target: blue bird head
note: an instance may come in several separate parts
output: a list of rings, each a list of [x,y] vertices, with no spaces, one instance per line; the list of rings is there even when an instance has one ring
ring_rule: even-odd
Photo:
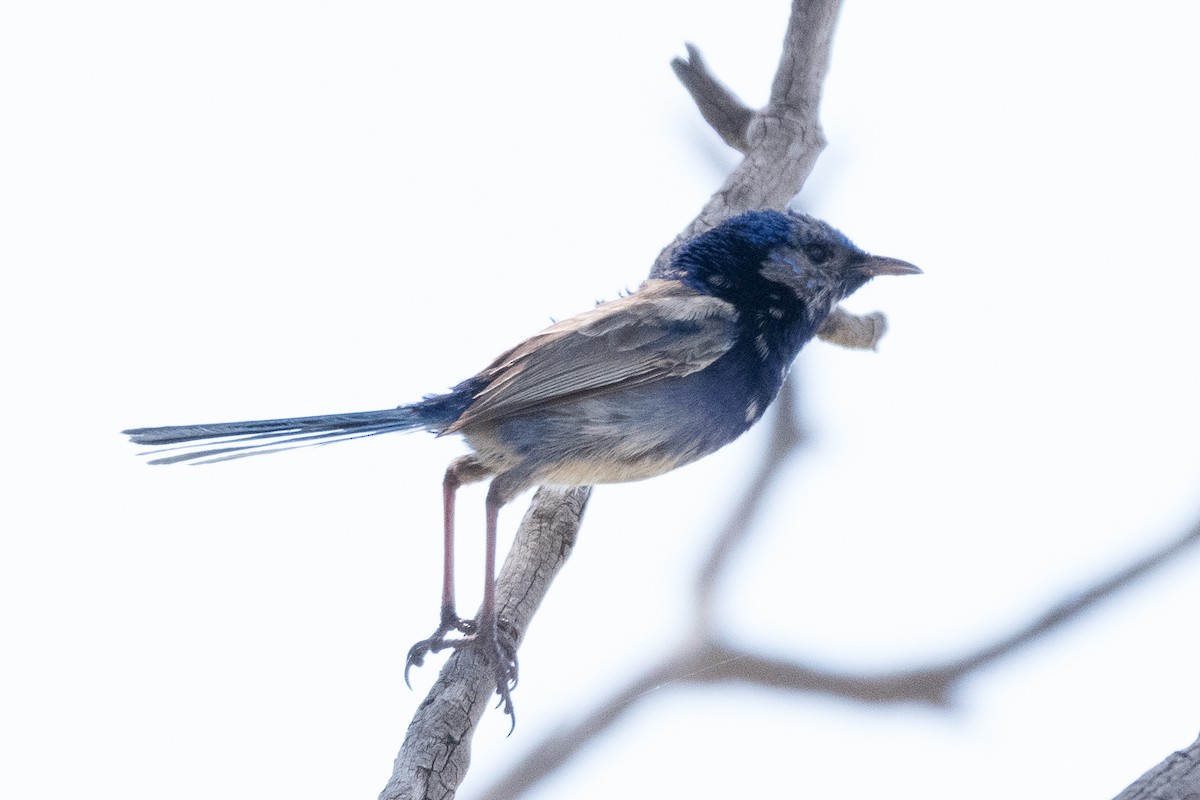
[[[692,288],[729,301],[742,310],[766,310],[792,318],[802,317],[813,323],[823,319],[837,303],[877,275],[917,274],[920,270],[907,262],[869,254],[853,244],[844,234],[826,223],[803,213],[766,210],[748,212],[727,220],[683,244],[674,257],[672,273]]]

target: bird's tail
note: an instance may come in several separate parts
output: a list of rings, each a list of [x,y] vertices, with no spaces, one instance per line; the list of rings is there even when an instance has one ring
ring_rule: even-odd
[[[429,409],[420,403],[386,410],[281,419],[130,429],[122,432],[134,443],[155,448],[141,454],[159,456],[147,462],[151,464],[169,464],[181,462],[208,463],[302,447],[321,445],[385,433],[433,427],[440,421],[429,419]]]

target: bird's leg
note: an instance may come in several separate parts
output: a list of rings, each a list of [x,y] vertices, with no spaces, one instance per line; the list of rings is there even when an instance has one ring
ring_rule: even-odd
[[[484,588],[482,606],[478,622],[478,630],[473,638],[485,650],[492,661],[496,682],[496,691],[500,698],[499,706],[511,717],[515,727],[515,717],[510,692],[517,686],[518,668],[516,653],[517,644],[515,631],[499,619],[495,585],[498,517],[500,508],[510,499],[505,493],[504,481],[502,476],[491,483],[486,502],[486,539]]]
[[[452,463],[444,478],[444,544],[443,585],[440,624],[430,637],[415,644],[409,651],[405,671],[406,683],[411,666],[421,666],[427,654],[469,646],[481,648],[492,663],[495,672],[496,690],[505,713],[513,716],[513,706],[510,693],[517,683],[517,633],[499,617],[496,598],[497,529],[499,509],[526,486],[512,477],[503,475],[491,482],[486,502],[485,574],[483,600],[479,617],[475,620],[463,620],[455,611],[453,548],[454,540],[454,515],[456,491],[461,485],[481,479],[492,473],[472,456],[466,456]],[[458,638],[448,638],[454,631],[463,635]]]
[[[459,632],[470,638],[477,630],[476,622],[458,617],[455,608],[454,572],[454,539],[456,491],[461,485],[482,479],[489,473],[472,457],[466,455],[452,463],[445,473],[443,484],[444,526],[444,547],[442,591],[439,626],[430,637],[413,645],[407,656],[404,679],[409,683],[409,670],[414,666],[422,666],[425,655],[456,646],[465,640],[447,638],[451,632]]]

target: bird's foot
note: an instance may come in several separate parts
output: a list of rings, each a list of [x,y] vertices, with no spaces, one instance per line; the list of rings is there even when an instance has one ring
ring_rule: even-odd
[[[492,663],[496,685],[496,693],[500,697],[497,707],[502,707],[505,714],[509,715],[515,729],[515,717],[511,694],[518,682],[517,637],[515,629],[505,620],[463,620],[451,611],[444,612],[438,628],[430,637],[414,644],[408,653],[405,670],[405,681],[410,687],[409,672],[412,667],[422,667],[426,655],[448,649],[479,648]],[[463,635],[458,638],[449,638],[454,631]]]
[[[478,636],[479,645],[485,648],[493,666],[496,685],[496,693],[500,698],[496,707],[502,707],[505,714],[511,717],[510,735],[515,726],[515,714],[510,692],[516,688],[518,682],[517,639],[515,629],[504,620],[497,620],[493,625],[483,627],[483,631],[490,631],[489,635],[482,633]]]
[[[422,667],[426,655],[435,654],[445,649],[455,649],[474,639],[478,629],[475,621],[462,619],[451,609],[443,609],[439,626],[431,636],[414,644],[407,654],[404,676],[406,684],[411,689],[409,674],[412,667]],[[449,638],[452,632],[460,633],[464,638]]]

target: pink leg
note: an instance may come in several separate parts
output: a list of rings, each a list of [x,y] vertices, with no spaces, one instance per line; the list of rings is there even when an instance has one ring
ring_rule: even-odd
[[[491,473],[470,455],[454,461],[445,474],[443,485],[444,531],[443,584],[440,625],[432,636],[415,644],[408,653],[405,674],[406,683],[411,666],[421,666],[426,654],[464,646],[481,647],[487,652],[495,670],[496,688],[505,712],[515,719],[510,693],[517,681],[516,638],[511,626],[501,625],[496,600],[496,563],[498,515],[501,507],[525,486],[503,474],[491,482],[486,501],[486,525],[484,594],[480,616],[477,621],[463,620],[455,612],[454,558],[455,497],[457,489],[464,484],[482,479]],[[463,634],[463,638],[451,639],[447,635],[456,631]]]
[[[481,644],[488,649],[492,660],[496,679],[496,690],[505,713],[509,715],[515,728],[515,717],[510,692],[516,686],[518,669],[516,654],[516,638],[510,626],[501,627],[496,600],[496,562],[498,515],[500,508],[510,499],[505,489],[503,476],[492,481],[486,501],[486,528],[484,592],[477,637]]]
[[[456,492],[462,482],[452,466],[445,474],[443,485],[444,523],[444,552],[441,615],[444,621],[448,615],[454,615],[455,603],[454,574],[455,505]]]
[[[484,589],[481,614],[481,623],[495,625],[497,617],[496,611],[495,584],[498,515],[501,504],[492,497],[490,490],[486,503],[485,564]]]
[[[443,482],[443,500],[444,544],[442,590],[439,626],[430,637],[415,644],[409,651],[406,662],[405,679],[408,684],[410,669],[414,666],[422,666],[425,654],[456,646],[464,640],[452,640],[446,636],[455,631],[466,635],[470,638],[477,632],[477,626],[474,622],[461,619],[455,610],[454,557],[455,500],[457,489],[463,484],[479,480],[490,474],[474,457],[466,456],[454,461],[446,471]]]

